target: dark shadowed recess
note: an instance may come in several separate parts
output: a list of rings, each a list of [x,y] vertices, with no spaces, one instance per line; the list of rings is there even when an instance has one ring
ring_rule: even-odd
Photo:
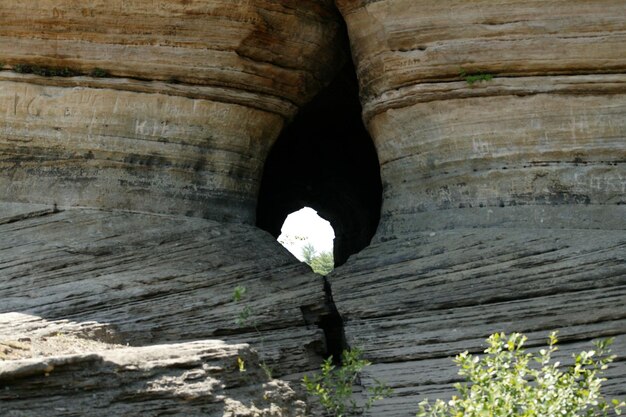
[[[334,256],[336,266],[345,263],[349,256],[369,245],[378,225],[380,214],[382,190],[378,158],[372,141],[362,122],[357,80],[352,63],[348,63],[329,86],[322,91],[311,103],[304,107],[275,143],[267,159],[261,186],[257,210],[257,226],[269,232],[276,237],[280,235],[283,222],[289,214],[306,206],[313,208],[323,218],[330,222],[335,231]]]

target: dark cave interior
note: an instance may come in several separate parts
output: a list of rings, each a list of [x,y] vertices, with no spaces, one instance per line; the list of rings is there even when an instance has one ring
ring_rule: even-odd
[[[357,81],[353,65],[347,63],[333,82],[305,107],[299,113],[276,141],[266,161],[257,208],[257,226],[278,238],[284,221],[289,214],[306,206],[313,208],[323,218],[330,222],[335,232],[334,249],[335,267],[345,263],[349,256],[368,246],[379,223],[382,190],[379,163],[374,145],[362,121]]]

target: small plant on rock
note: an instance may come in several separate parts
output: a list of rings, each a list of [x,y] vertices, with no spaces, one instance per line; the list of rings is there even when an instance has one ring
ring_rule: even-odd
[[[243,305],[242,309],[238,313],[237,318],[234,320],[238,327],[242,328],[247,326],[251,326],[259,337],[261,342],[261,347],[262,349],[265,341],[264,337],[258,328],[256,322],[252,319],[253,311],[251,307],[247,305]],[[246,286],[238,285],[233,289],[232,301],[236,303],[242,303],[246,295],[247,291]],[[266,362],[262,360],[259,365],[266,375],[269,380],[273,379],[273,370],[268,366]],[[238,357],[238,365],[240,372],[245,372],[245,362]]]
[[[362,359],[362,352],[358,349],[343,350],[342,357],[342,366],[334,366],[332,356],[323,361],[320,372],[310,377],[304,375],[303,382],[306,390],[309,394],[318,398],[322,406],[335,417],[344,417],[346,413],[356,411],[357,405],[352,398],[352,387],[356,382],[362,369],[370,365],[369,361]],[[369,396],[364,406],[365,410],[371,408],[374,402],[391,395],[391,389],[377,380],[375,387],[369,389]]]
[[[13,66],[13,71],[17,72],[18,73],[31,73],[32,71],[32,67],[28,65],[22,64],[17,64]]]
[[[252,308],[245,304],[239,312],[237,317],[235,321],[238,327],[245,327],[248,323],[255,327],[255,322],[250,322],[250,318],[252,314]],[[245,295],[247,290],[244,286],[237,285],[234,290],[232,298],[235,303],[241,302]]]
[[[432,405],[426,400],[419,404],[418,417],[503,417],[507,416],[532,417],[590,417],[607,416],[611,409],[618,415],[626,404],[615,399],[610,406],[600,393],[601,383],[606,380],[600,376],[615,356],[608,356],[608,346],[612,343],[612,339],[596,342],[596,350],[584,351],[574,356],[574,364],[566,368],[561,368],[559,362],[551,363],[551,356],[557,349],[556,345],[557,341],[556,332],[550,335],[548,349],[541,349],[538,354],[525,353],[523,348],[527,338],[519,333],[512,334],[508,337],[502,333],[497,333],[490,336],[487,340],[489,347],[485,350],[486,356],[481,358],[464,352],[457,356],[455,361],[460,368],[459,375],[468,379],[467,383],[454,385],[460,394],[445,402],[439,399]],[[537,366],[531,366],[536,361]]]
[[[472,85],[476,83],[476,82],[485,81],[490,81],[495,77],[491,74],[484,73],[480,72],[471,74],[467,73],[464,69],[461,69],[459,75],[468,83],[466,84]]]

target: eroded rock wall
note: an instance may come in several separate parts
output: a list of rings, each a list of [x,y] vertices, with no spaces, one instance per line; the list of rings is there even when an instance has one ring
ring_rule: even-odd
[[[317,369],[327,350],[324,329],[319,326],[326,302],[322,278],[297,261],[272,236],[252,226],[221,223],[204,219],[88,209],[55,210],[52,206],[1,203],[0,208],[0,300],[0,384],[3,394],[3,414],[40,416],[52,406],[65,409],[52,415],[86,414],[101,416],[146,412],[193,415],[305,416],[311,412],[305,405],[290,406],[290,402],[304,398],[277,382],[274,390],[262,388],[268,380],[261,368],[270,372],[273,378],[299,381],[302,373]],[[259,355],[241,347],[212,353],[203,349],[217,342],[206,339],[226,340],[229,344],[249,343]],[[130,347],[114,357],[132,356],[132,362],[117,362],[97,342]],[[30,352],[39,357],[27,362],[2,361]],[[41,386],[48,362],[55,368],[48,385]],[[237,356],[241,357],[248,372],[238,370]],[[30,370],[18,377],[5,369]],[[153,345],[184,343],[169,347],[149,348]],[[98,395],[99,403],[90,405],[91,395]],[[113,382],[106,376],[111,373],[117,375]],[[274,399],[284,409],[271,406]],[[73,388],[86,386],[76,395]],[[266,390],[270,400],[262,400]],[[217,364],[204,360],[213,357]],[[54,396],[54,404],[45,399]],[[239,286],[240,298],[234,295]],[[69,400],[71,407],[61,405]]]
[[[383,217],[392,218],[383,225],[388,228],[407,214],[409,220],[405,226],[428,228],[432,216],[451,225],[488,224],[480,209],[475,217],[468,214],[477,208],[491,207],[490,223],[496,225],[508,220],[517,221],[513,205],[552,206],[604,206],[605,211],[624,202],[625,185],[623,176],[624,146],[625,77],[623,1],[586,2],[578,1],[531,2],[507,1],[495,7],[491,3],[459,1],[440,5],[433,2],[395,1],[339,2],[349,27],[351,43],[359,77],[365,118],[378,150],[385,187]],[[461,80],[461,71],[471,74],[483,73],[496,77],[492,80],[469,84]],[[528,208],[524,208],[521,223],[526,222]]]
[[[267,152],[287,120],[323,86],[327,84],[341,61],[338,43],[340,23],[331,1],[273,2],[264,0],[228,2],[205,0],[190,2],[105,2],[96,0],[83,2],[41,0],[34,2],[3,2],[0,6],[0,61],[7,71],[0,71],[0,113],[4,119],[0,129],[0,199],[7,201],[132,210],[189,215],[219,220],[253,223],[259,182]],[[41,73],[43,69],[61,74],[65,69],[75,76],[66,78],[24,74],[30,72]]]
[[[330,1],[279,1],[81,2],[42,1],[0,4],[0,202],[0,299],[0,312],[56,323],[69,320],[75,328],[90,322],[118,344],[145,345],[213,338],[251,342],[275,375],[294,380],[318,365],[327,348],[320,320],[327,307],[323,281],[296,262],[269,235],[245,223],[253,223],[260,174],[268,150],[288,119],[329,80],[342,59],[335,44],[341,25]],[[483,339],[495,330],[527,332],[532,346],[542,343],[549,331],[559,329],[565,354],[586,348],[591,338],[616,336],[616,363],[608,374],[607,395],[625,395],[626,379],[626,217],[625,208],[626,65],[624,5],[622,1],[491,1],[337,0],[347,25],[360,88],[364,120],[378,151],[384,190],[381,222],[372,245],[350,259],[330,277],[334,300],[344,319],[346,340],[374,362],[360,380],[365,389],[377,378],[394,387],[395,395],[372,408],[370,416],[412,416],[423,396],[448,396],[456,376],[450,357],[466,349],[479,353]],[[13,334],[24,326],[2,317],[0,335]],[[232,301],[236,285],[247,288],[243,304]],[[462,78],[479,74],[493,79],[469,83]],[[53,69],[64,77],[36,75]],[[119,361],[114,364],[94,372],[118,370]],[[240,347],[228,352],[230,367]],[[23,393],[30,390],[28,382],[19,381]],[[223,400],[214,410],[224,413]]]
[[[325,351],[323,330],[315,324],[316,313],[324,304],[323,280],[297,261],[268,234],[252,226],[227,224],[201,219],[79,209],[57,212],[45,207],[16,204],[14,215],[8,215],[8,205],[1,205],[0,226],[3,235],[2,254],[3,260],[0,313],[16,312],[46,319],[101,323],[112,329],[107,338],[117,343],[139,346],[161,343],[216,338],[258,343],[263,358],[278,376],[297,373],[316,365]],[[234,293],[237,286],[245,289],[240,301],[234,300]],[[11,321],[5,321],[0,327],[3,333],[8,334]]]
[[[317,368],[328,348],[319,322],[327,311],[323,279],[298,262],[268,234],[254,227],[257,195],[266,155],[285,124],[329,81],[344,61],[339,38],[344,36],[339,15],[331,0],[293,1],[69,1],[44,1],[4,2],[0,5],[0,243],[0,353],[35,342],[35,337],[56,338],[57,331],[46,323],[71,323],[71,328],[88,326],[106,330],[80,335],[91,340],[83,354],[66,358],[60,350],[49,359],[25,363],[4,363],[0,370],[4,412],[13,415],[109,415],[134,414],[289,416],[309,412],[284,382],[266,391],[261,365],[276,377],[299,380],[302,372]],[[260,356],[239,345],[216,349],[207,338],[250,343]],[[119,354],[101,350],[96,344],[104,341],[130,346]],[[88,385],[73,400],[75,407],[62,406],[69,396]],[[148,347],[173,342],[190,342],[170,347]],[[238,356],[245,360],[246,373],[238,369]],[[46,378],[46,363],[57,369]],[[69,376],[81,369],[75,381]],[[101,402],[89,402],[94,394]]]
[[[368,376],[389,381],[395,389],[394,396],[373,408],[371,416],[409,416],[417,410],[417,403],[425,397],[450,396],[455,374],[451,357],[464,350],[479,352],[484,338],[497,331],[529,333],[533,345],[542,344],[550,330],[560,330],[565,351],[580,349],[593,337],[617,336],[616,360],[606,392],[617,395],[625,393],[626,275],[626,116],[626,9],[622,1],[505,1],[496,3],[485,1],[414,1],[410,0],[337,1],[347,24],[361,91],[365,122],[375,143],[380,160],[384,194],[381,221],[373,244],[331,275],[334,299],[345,320],[348,343],[365,348],[366,355],[377,363]],[[371,378],[364,378],[365,387],[373,383]]]

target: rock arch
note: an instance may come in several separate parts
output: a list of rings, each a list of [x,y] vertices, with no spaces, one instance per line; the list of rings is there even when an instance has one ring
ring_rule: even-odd
[[[344,322],[346,343],[360,347],[375,364],[360,380],[366,388],[375,377],[389,381],[397,393],[371,411],[372,416],[412,416],[418,400],[428,394],[447,395],[455,371],[448,357],[462,350],[480,351],[482,338],[494,331],[525,331],[536,344],[551,330],[559,329],[567,351],[595,337],[616,336],[617,361],[609,394],[624,395],[626,342],[625,196],[626,78],[623,1],[611,0],[502,1],[496,9],[490,2],[389,0],[336,0],[348,31],[365,126],[377,150],[383,187],[382,210],[374,240],[323,282],[283,253],[271,236],[253,226],[264,158],[288,121],[328,83],[342,66],[342,23],[332,1],[242,1],[228,7],[215,0],[164,2],[113,2],[86,1],[81,11],[70,1],[10,2],[0,4],[0,118],[0,235],[4,238],[0,250],[0,312],[42,319],[0,319],[0,341],[26,330],[32,334],[57,327],[137,345],[215,338],[252,343],[277,376],[289,378],[315,368],[328,349],[322,324],[338,312]],[[243,307],[230,294],[236,285],[245,286],[254,323],[234,324]],[[492,80],[467,83],[466,75],[489,74]],[[25,74],[24,65],[48,68]],[[247,350],[231,348],[225,359]],[[173,410],[185,398],[171,397]]]

